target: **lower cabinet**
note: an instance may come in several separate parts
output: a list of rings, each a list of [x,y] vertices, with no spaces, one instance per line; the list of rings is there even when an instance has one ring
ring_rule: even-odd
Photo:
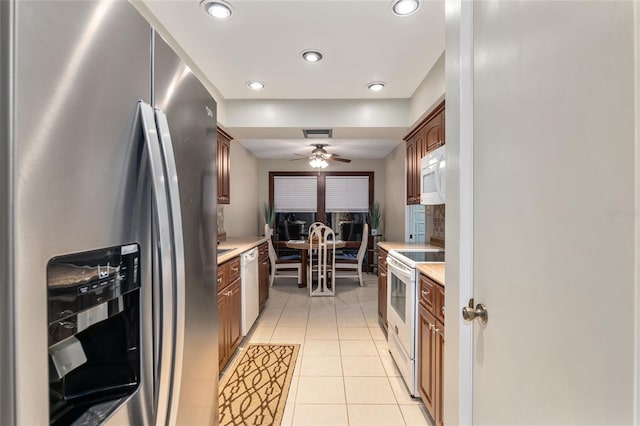
[[[266,242],[259,245],[259,262],[258,266],[259,288],[259,310],[261,313],[269,297],[269,274],[270,262],[268,254],[268,245]]]
[[[242,336],[241,328],[242,314],[241,285],[241,281],[239,276],[235,274],[235,259],[220,266],[218,273],[218,323],[219,345],[219,371],[222,371],[241,342]],[[230,278],[233,280],[229,284]]]
[[[379,321],[386,332],[387,330],[387,266],[386,262],[387,254],[386,250],[379,249],[378,254],[378,309]]]
[[[442,310],[444,299],[439,299],[444,292],[438,291],[443,287],[421,274],[420,281],[422,296],[418,305],[419,312],[418,323],[418,383],[420,395],[428,411],[437,425],[443,425],[443,370],[444,348],[444,324],[437,318],[443,318]],[[440,307],[439,312],[434,312],[436,307]]]

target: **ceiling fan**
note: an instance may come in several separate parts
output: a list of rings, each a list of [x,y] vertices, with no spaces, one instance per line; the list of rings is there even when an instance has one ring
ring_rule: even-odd
[[[328,165],[327,161],[333,161],[346,163],[350,163],[352,161],[349,159],[340,157],[339,154],[328,153],[324,148],[326,146],[330,146],[327,144],[310,144],[316,148],[312,150],[311,155],[295,154],[296,155],[305,157],[291,160],[289,161],[294,161],[299,160],[308,159],[311,166],[315,168],[324,168]]]

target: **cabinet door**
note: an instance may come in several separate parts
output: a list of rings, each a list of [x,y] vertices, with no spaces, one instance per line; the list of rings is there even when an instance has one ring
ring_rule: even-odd
[[[418,143],[418,135],[416,134],[406,141],[406,156],[407,172],[406,176],[407,196],[407,205],[419,204],[420,198],[420,159],[421,161],[420,152],[420,147]]]
[[[387,331],[387,265],[386,261],[388,252],[379,247],[378,252],[378,308],[379,320],[385,331]]]
[[[419,304],[418,339],[418,347],[419,351],[418,356],[418,382],[420,395],[427,409],[435,420],[436,410],[436,341],[434,332],[435,320],[434,316],[427,311],[423,305]]]
[[[385,331],[387,331],[387,271],[386,267],[379,265],[378,270],[378,308],[379,320]]]
[[[426,124],[424,129],[425,141],[427,146],[427,150],[430,151],[439,147],[444,144],[443,137],[443,122],[444,110],[436,115],[430,120]]]
[[[228,321],[227,302],[228,298],[226,295],[226,291],[221,291],[218,295],[218,325],[219,347],[218,351],[219,363],[219,372],[221,372],[227,362],[229,357],[228,350]]]
[[[266,259],[261,259],[258,266],[259,282],[259,311],[262,311],[269,297],[269,270],[270,264],[268,256]]]
[[[435,414],[434,419],[437,426],[441,426],[444,424],[443,419],[443,382],[444,360],[444,325],[439,322],[435,322],[436,327],[434,331],[436,356],[435,357]]]
[[[229,314],[228,316],[229,324],[229,356],[231,356],[239,344],[242,338],[241,327],[242,318],[241,295],[241,282],[239,278],[228,287],[228,302],[229,306],[228,310]]]
[[[217,199],[219,204],[230,204],[230,149],[231,139],[229,138],[218,130],[217,145],[217,191],[218,189]]]

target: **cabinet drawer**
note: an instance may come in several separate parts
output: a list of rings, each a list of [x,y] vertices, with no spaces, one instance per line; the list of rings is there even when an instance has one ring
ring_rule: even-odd
[[[258,248],[259,254],[259,261],[265,260],[268,256],[268,244],[269,243],[265,242],[261,244],[260,244]]]
[[[217,274],[217,290],[220,291],[230,282],[227,278],[228,272],[227,262],[226,264],[218,265]]]
[[[240,257],[238,256],[225,263],[228,268],[227,282],[232,284],[235,280],[240,278]]]
[[[436,292],[437,284],[432,281],[425,274],[420,274],[419,279],[419,302],[431,313],[435,314]]]

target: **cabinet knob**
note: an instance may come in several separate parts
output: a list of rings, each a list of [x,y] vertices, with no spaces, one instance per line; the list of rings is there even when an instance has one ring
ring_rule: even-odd
[[[423,297],[427,297],[429,295],[430,291],[431,290],[424,291],[426,290],[421,290],[421,294]]]

